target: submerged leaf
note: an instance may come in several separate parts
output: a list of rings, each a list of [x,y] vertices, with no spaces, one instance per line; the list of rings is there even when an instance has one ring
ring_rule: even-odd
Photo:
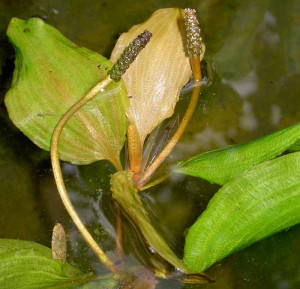
[[[111,185],[112,196],[121,206],[125,212],[141,232],[147,243],[151,249],[151,251],[156,253],[175,267],[177,271],[176,274],[167,275],[167,278],[180,280],[184,283],[191,284],[202,284],[211,283],[212,281],[208,276],[202,273],[198,274],[189,274],[192,273],[188,269],[172,250],[160,234],[152,224],[139,196],[134,186],[132,178],[133,176],[133,172],[126,171],[122,171],[114,174],[111,179]],[[149,285],[153,284],[151,281]]]
[[[155,289],[158,282],[155,277],[155,272],[151,270],[146,268],[143,268],[136,271],[131,274],[128,274],[118,285],[115,289],[129,289],[133,288],[142,289]]]
[[[226,148],[208,152],[198,155],[186,161],[180,163],[172,170],[175,172],[202,178],[212,183],[216,183],[222,185],[252,166],[273,158],[290,148],[299,149],[296,144],[300,139],[300,122],[294,125],[258,139],[244,144],[226,147]]]
[[[121,35],[111,55],[111,60],[114,64],[124,49],[136,35],[140,33],[146,29],[150,31],[153,35],[147,47],[142,51],[137,59],[131,66],[123,77],[129,95],[131,96],[128,117],[130,121],[135,123],[141,139],[141,143],[143,143],[147,135],[161,122],[173,114],[175,105],[178,100],[180,91],[190,78],[191,74],[189,59],[185,50],[183,18],[182,13],[182,9],[176,8],[170,8],[166,9],[159,9],[146,21],[138,25],[132,27],[128,32]]]
[[[245,172],[222,187],[214,196],[208,204],[207,208],[189,230],[186,239],[184,251],[184,262],[189,269],[195,272],[202,272],[218,261],[222,259],[230,254],[283,229],[294,225],[300,222],[300,152],[283,156],[273,160],[265,162]]]
[[[151,248],[176,268],[178,268],[185,273],[186,270],[181,261],[172,250],[161,236],[152,225],[145,209],[140,199],[136,190],[135,190],[132,178],[134,173],[127,171],[122,171],[114,174],[111,178],[111,185],[112,196],[121,206],[125,211],[130,218],[138,227]]]
[[[111,277],[106,277],[108,278],[105,278],[87,283],[81,286],[76,287],[76,289],[111,289],[115,289],[119,282],[115,279]],[[70,287],[70,289],[73,288],[75,287]]]
[[[15,69],[12,86],[6,96],[5,101],[10,117],[16,126],[36,144],[44,149],[49,150],[50,141],[55,126],[63,114],[78,100],[83,96],[96,84],[107,75],[107,71],[113,66],[107,59],[96,53],[75,45],[65,38],[62,34],[39,18],[32,18],[27,21],[13,18],[9,25],[7,34],[16,51]],[[128,102],[126,91],[124,84],[121,80],[118,84],[113,83],[86,105],[70,119],[62,133],[59,144],[59,155],[61,159],[78,164],[85,164],[102,159],[108,159],[116,166],[120,168],[119,153],[124,143],[127,124],[125,113]]]
[[[78,284],[83,283],[83,279],[87,277],[87,275],[83,274],[80,270],[72,266],[67,263],[63,264],[60,260],[55,260],[51,258],[51,250],[44,246],[32,242],[7,239],[0,239],[0,288],[6,289],[25,288],[35,289],[48,288],[60,285],[59,288],[73,288],[76,283]]]

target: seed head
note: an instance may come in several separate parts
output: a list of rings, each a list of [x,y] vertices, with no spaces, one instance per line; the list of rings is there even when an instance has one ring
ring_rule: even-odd
[[[200,31],[199,24],[198,20],[196,16],[196,10],[194,9],[193,9],[188,8],[184,9],[184,14],[185,26],[187,38],[187,43],[188,53],[192,56],[199,56],[202,52],[202,47],[201,42],[202,40],[200,36]]]
[[[108,73],[109,74],[111,79],[115,81],[120,81],[121,77],[126,71],[136,58],[141,50],[146,46],[150,39],[152,35],[148,30],[145,30],[145,31],[137,36],[134,41],[131,42],[125,49],[123,53],[112,68]]]

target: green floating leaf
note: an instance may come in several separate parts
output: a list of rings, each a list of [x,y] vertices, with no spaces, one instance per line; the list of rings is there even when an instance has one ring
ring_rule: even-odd
[[[27,22],[13,17],[8,27],[7,34],[16,51],[15,69],[12,86],[4,99],[10,116],[15,125],[37,145],[44,149],[49,150],[50,141],[55,126],[64,113],[78,100],[83,96],[96,84],[106,76],[108,71],[112,66],[111,62],[104,57],[87,49],[79,47],[68,40],[58,31],[38,18],[31,18]],[[124,143],[127,126],[125,114],[128,103],[127,93],[122,80],[118,83],[112,83],[104,91],[100,93],[71,118],[62,132],[59,145],[59,154],[61,159],[78,164],[86,164],[103,159],[108,159],[116,166],[120,168],[119,153]]]
[[[202,178],[212,183],[216,183],[222,185],[252,166],[273,158],[279,155],[294,145],[298,141],[300,140],[300,122],[294,125],[253,141],[244,144],[226,147],[227,148],[207,152],[196,156],[186,161],[180,163],[172,170],[175,172]]]
[[[202,272],[218,261],[222,259],[230,254],[283,229],[294,225],[300,222],[300,152],[296,152],[261,164],[245,172],[222,187],[214,196],[208,204],[207,208],[189,230],[186,239],[184,251],[184,262],[189,269],[195,272]]]
[[[8,239],[0,239],[0,288],[11,289],[17,289],[51,288],[53,285],[56,288],[74,288],[74,284],[82,284],[87,276],[78,269],[68,264],[51,258],[51,250],[44,246],[32,242]]]

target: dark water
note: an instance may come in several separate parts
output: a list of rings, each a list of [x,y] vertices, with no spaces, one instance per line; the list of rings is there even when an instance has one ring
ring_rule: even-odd
[[[206,49],[206,61],[210,84],[202,93],[197,110],[186,132],[167,162],[166,167],[198,153],[232,144],[239,144],[259,137],[295,123],[300,120],[299,77],[300,56],[299,52],[300,38],[295,25],[300,22],[297,1],[263,0],[259,1],[221,0],[181,1],[166,0],[86,1],[12,1],[0,0],[0,213],[0,237],[32,240],[49,246],[52,228],[56,221],[62,223],[67,230],[69,239],[69,261],[78,264],[85,270],[92,268],[99,274],[104,270],[78,234],[63,207],[57,193],[52,175],[48,153],[39,149],[17,130],[8,118],[3,102],[4,96],[9,87],[13,69],[14,52],[4,33],[11,16],[26,19],[32,16],[39,16],[59,30],[72,41],[109,57],[118,36],[132,26],[148,18],[155,9],[166,7],[191,7],[197,9]],[[225,259],[208,270],[208,274],[216,280],[216,284],[199,286],[198,288],[272,288],[286,289],[299,287],[299,250],[300,234],[299,227],[293,227],[253,245]],[[171,176],[170,180],[152,189],[142,193],[143,200],[153,219],[171,246],[181,255],[184,242],[184,230],[192,224],[205,208],[209,200],[219,187],[191,177]],[[89,229],[109,254],[114,250],[115,226],[114,207],[110,200],[109,185],[109,174],[113,173],[113,168],[106,162],[100,162],[87,166],[63,165],[64,174],[69,193],[80,215]],[[125,244],[126,262],[132,265],[149,264],[151,258],[129,223],[125,221]],[[182,288],[179,282],[165,281],[158,284],[159,288]],[[182,114],[188,102],[188,93],[179,100],[177,112]],[[197,288],[186,285],[184,288]]]

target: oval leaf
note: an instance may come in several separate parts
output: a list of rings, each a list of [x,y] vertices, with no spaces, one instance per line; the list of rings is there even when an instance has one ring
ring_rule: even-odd
[[[252,166],[273,158],[290,148],[290,147],[296,149],[296,142],[300,140],[300,122],[294,125],[253,141],[244,144],[226,147],[227,148],[207,152],[196,156],[184,162],[179,163],[179,165],[172,170],[175,172],[193,176],[205,179],[212,183],[216,183],[222,185]]]
[[[218,261],[232,253],[245,247],[261,239],[300,222],[300,152],[293,153],[259,165],[245,172],[222,187],[214,196],[203,213],[189,230],[186,239],[184,251],[184,261],[188,268],[195,272],[202,272]]]
[[[65,38],[62,34],[39,18],[32,18],[27,21],[13,18],[9,25],[7,34],[16,51],[15,69],[12,86],[5,98],[5,102],[10,117],[16,126],[36,144],[44,149],[49,150],[50,141],[55,126],[61,117],[74,103],[88,92],[93,86],[107,75],[107,71],[112,65],[107,59],[96,53],[75,45]],[[59,145],[59,154],[61,159],[78,164],[87,164],[102,159],[107,159],[120,168],[119,153],[124,143],[127,124],[125,113],[128,101],[125,87],[121,80],[119,84],[113,83],[105,90],[98,95],[71,118],[62,132]]]
[[[19,288],[34,289],[47,288],[60,285],[58,288],[74,288],[74,285],[83,283],[83,279],[87,277],[87,275],[83,274],[80,270],[66,263],[64,265],[61,261],[52,259],[50,249],[41,245],[32,242],[7,239],[0,239],[0,288],[11,289]]]
[[[115,63],[125,48],[132,40],[137,35],[147,29],[152,33],[152,37],[146,48],[142,51],[123,77],[128,93],[131,97],[128,115],[129,120],[135,124],[140,135],[141,143],[143,143],[147,135],[161,122],[173,114],[175,105],[178,100],[180,91],[190,78],[191,74],[191,70],[188,57],[185,50],[184,37],[185,34],[183,22],[182,9],[176,8],[169,8],[156,10],[151,17],[146,21],[138,25],[132,27],[128,32],[121,35],[111,55],[111,61]]]

